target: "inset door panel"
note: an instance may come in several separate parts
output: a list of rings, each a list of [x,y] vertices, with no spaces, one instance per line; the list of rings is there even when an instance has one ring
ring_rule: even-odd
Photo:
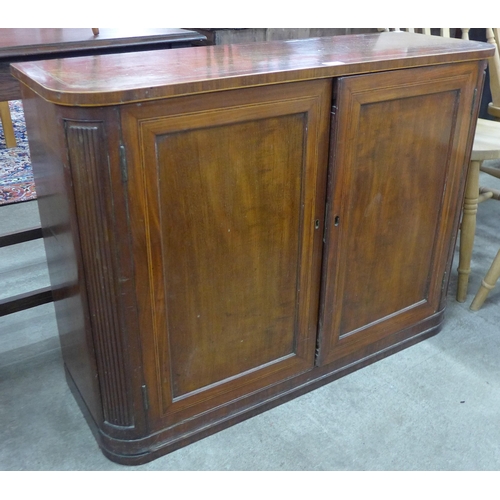
[[[173,99],[155,106],[128,107],[123,116],[124,133],[138,145],[128,151],[130,208],[134,243],[144,258],[136,261],[137,292],[144,335],[144,365],[150,408],[150,425],[164,427],[314,367],[325,192],[331,85],[330,80],[232,92],[228,95]],[[201,101],[206,109],[199,111]]]
[[[303,137],[306,117],[304,113],[290,115],[160,135],[156,139],[159,185],[158,193],[162,234],[162,259],[164,268],[167,324],[169,330],[176,340],[169,345],[172,377],[172,395],[176,398],[295,353],[295,314],[300,265],[299,238],[301,211],[300,207],[303,160]],[[274,154],[273,148],[286,154]],[[242,144],[249,145],[242,154]]]

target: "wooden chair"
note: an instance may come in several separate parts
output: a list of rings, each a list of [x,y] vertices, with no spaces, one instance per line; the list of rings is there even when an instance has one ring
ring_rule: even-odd
[[[5,140],[7,149],[8,148],[16,147],[16,142],[9,106],[7,101],[2,101],[4,102],[0,102],[0,117],[4,133]]]
[[[466,185],[460,233],[457,296],[457,301],[462,302],[466,300],[476,225],[476,217],[478,204],[489,199],[500,200],[500,191],[490,188],[479,186],[479,172],[484,172],[500,179],[500,170],[482,165],[485,160],[500,159],[500,122],[479,118],[477,124]],[[496,45],[497,49],[494,55],[488,60],[492,100],[488,107],[488,113],[500,120],[500,87],[499,28],[486,28],[487,41]],[[498,254],[478,294],[471,305],[471,309],[476,310],[481,306],[488,293],[493,287],[500,275],[500,258]],[[400,31],[419,32],[424,34],[431,35],[431,28],[416,29],[408,28],[384,28],[379,31]],[[435,30],[432,34],[448,37],[453,34],[449,28],[441,28]],[[463,39],[468,39],[469,28],[461,28]]]
[[[479,172],[484,172],[500,179],[500,170],[482,165],[485,160],[500,159],[500,121],[494,121],[479,118],[477,125],[466,186],[460,236],[458,274],[457,301],[464,302],[466,298],[469,278],[476,223],[476,216],[478,204],[489,199],[500,200],[500,192],[494,189],[479,186]],[[488,111],[490,113],[495,110],[496,103],[500,104],[500,61],[498,45],[499,28],[487,28],[487,41],[496,45],[497,49],[494,55],[489,60],[490,89],[492,94],[492,103],[489,104]],[[471,310],[478,310],[489,292],[493,287],[498,277],[498,273],[495,279],[495,270],[500,266],[493,264],[479,292],[471,305]],[[468,38],[468,29],[462,29],[462,38]],[[495,260],[500,262],[499,256]]]
[[[492,70],[492,68],[490,65],[490,72],[495,71],[496,76],[490,83],[490,87],[492,95],[492,101],[488,107],[488,113],[498,119],[500,119],[500,77],[498,76],[500,71],[499,64],[499,60],[497,56],[495,65]],[[500,44],[500,28],[494,28],[490,34],[496,40],[497,50]],[[488,38],[488,42],[492,39]]]

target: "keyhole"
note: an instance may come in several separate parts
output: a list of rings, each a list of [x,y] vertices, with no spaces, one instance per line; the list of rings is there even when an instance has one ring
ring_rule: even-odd
[[[338,226],[340,221],[340,217],[337,215],[336,217],[335,215],[334,221],[334,225],[337,226]]]

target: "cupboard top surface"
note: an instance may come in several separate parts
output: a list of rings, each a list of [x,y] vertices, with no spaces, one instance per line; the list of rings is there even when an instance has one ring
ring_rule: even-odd
[[[485,43],[402,32],[350,35],[270,42],[198,47],[124,54],[118,54],[18,63],[11,65],[12,74],[46,100],[62,105],[79,106],[98,106],[150,100],[175,96],[294,81],[333,77],[353,74],[488,58],[493,54],[493,46]]]

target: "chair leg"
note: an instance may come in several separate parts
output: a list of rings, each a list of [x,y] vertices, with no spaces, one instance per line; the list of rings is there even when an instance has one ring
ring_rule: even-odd
[[[471,271],[470,266],[476,226],[476,217],[478,204],[479,190],[479,174],[481,162],[477,161],[471,161],[466,184],[462,220],[460,234],[460,240],[458,272],[457,301],[462,303],[466,300],[469,277]]]
[[[476,311],[480,309],[488,295],[491,290],[495,287],[496,283],[500,277],[500,250],[499,250],[478,291],[470,307],[471,310]]]
[[[16,142],[9,106],[7,101],[2,101],[4,102],[0,102],[0,117],[2,124],[7,148],[16,147]]]
[[[497,177],[495,178],[500,178],[500,168],[490,167],[485,166],[481,166],[480,170],[483,172],[485,172],[492,176]]]

